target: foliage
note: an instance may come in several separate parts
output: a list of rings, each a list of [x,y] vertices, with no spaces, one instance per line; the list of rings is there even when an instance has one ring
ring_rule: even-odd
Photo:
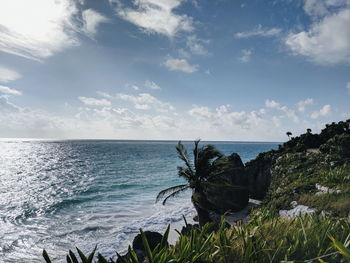
[[[318,212],[325,211],[334,216],[347,216],[350,212],[350,163],[347,159],[341,158],[337,155],[332,155],[320,153],[288,153],[280,156],[276,161],[271,171],[272,177],[272,182],[264,202],[266,206],[273,210],[290,209],[290,202],[296,201],[300,204],[309,206],[315,208]],[[316,194],[319,190],[316,188],[316,184],[330,188],[331,193],[320,193]]]
[[[203,147],[199,147],[199,139],[195,143],[195,147],[193,151],[194,159],[193,163],[192,163],[186,150],[183,144],[179,142],[176,148],[179,158],[185,163],[185,167],[178,167],[178,175],[186,180],[188,183],[167,188],[158,193],[157,200],[158,201],[163,198],[164,198],[163,203],[164,205],[168,199],[176,196],[180,193],[190,188],[197,190],[201,190],[202,184],[208,180],[212,176],[215,169],[213,162],[216,159],[220,158],[222,155],[215,147],[211,145],[207,145]],[[167,196],[166,198],[163,197]]]
[[[334,122],[326,125],[326,127],[322,130],[320,134],[312,134],[309,128],[306,133],[299,136],[295,137],[283,144],[279,151],[284,152],[301,152],[311,148],[318,148],[329,140],[337,135],[346,134],[350,135],[350,119],[345,121],[341,121],[337,123]],[[292,135],[288,131],[287,135]]]
[[[195,146],[193,150],[193,163],[191,160],[183,144],[179,142],[176,148],[179,158],[184,162],[185,166],[183,167],[178,167],[178,175],[186,180],[188,184],[183,184],[167,188],[167,189],[160,191],[156,199],[156,201],[163,199],[163,206],[168,199],[176,196],[186,190],[192,189],[192,202],[197,212],[198,216],[199,225],[202,226],[206,223],[213,221],[208,211],[216,211],[217,207],[211,202],[209,200],[207,192],[211,192],[212,194],[211,198],[215,201],[215,192],[219,192],[221,199],[223,195],[222,193],[227,189],[238,191],[243,187],[233,185],[222,179],[218,182],[214,180],[218,175],[218,173],[222,173],[222,165],[219,159],[223,157],[223,156],[214,146],[210,145],[199,147],[199,140],[195,141]],[[232,206],[241,207],[237,200],[231,200]],[[248,202],[248,193],[246,190],[246,198],[244,205]],[[233,192],[238,196],[236,192]],[[210,191],[214,189],[215,191]]]
[[[250,189],[263,195],[268,191],[261,207],[254,210],[249,221],[244,224],[238,223],[229,228],[222,222],[219,228],[210,223],[202,224],[203,228],[186,226],[186,230],[181,233],[175,245],[168,245],[166,241],[169,233],[168,228],[161,243],[151,250],[146,235],[140,230],[146,257],[141,259],[129,245],[128,257],[119,257],[118,263],[214,263],[287,262],[350,262],[350,143],[350,120],[343,122],[329,124],[318,134],[312,134],[309,128],[305,134],[292,138],[277,150],[259,154],[257,158],[246,164],[245,171],[254,175],[265,174],[266,182],[249,178]],[[208,201],[201,190],[213,180],[224,169],[228,169],[227,162],[213,146],[198,147],[199,141],[195,141],[194,156],[192,163],[183,145],[179,142],[177,149],[178,155],[186,166],[178,168],[178,174],[187,180],[187,184],[171,187],[160,192],[157,199],[164,199],[163,203],[185,190],[193,189],[192,199],[198,212],[198,204]],[[289,209],[291,200],[316,209],[316,214],[288,219],[279,218],[277,211],[281,209]],[[115,259],[106,259],[101,254],[95,255],[95,249],[90,255],[84,255],[78,248],[76,256],[71,250],[66,257],[67,263],[90,263],[94,260],[98,263],[116,263]],[[44,250],[43,255],[46,262],[51,263],[48,253]],[[323,192],[316,186],[321,186],[331,191]],[[306,151],[311,148],[320,150]],[[259,189],[256,182],[260,183]],[[251,187],[253,181],[255,187]]]
[[[350,229],[350,218],[335,220],[329,217],[315,216],[299,217],[292,219],[282,219],[265,209],[258,209],[253,214],[251,219],[245,224],[237,224],[229,229],[222,224],[218,231],[213,231],[213,224],[207,224],[202,228],[192,228],[187,235],[180,235],[179,239],[176,244],[169,247],[163,243],[157,246],[154,250],[146,249],[147,257],[144,262],[151,263],[212,263],[228,263],[235,262],[240,263],[263,262],[310,262],[319,259],[323,262],[345,262],[349,259]],[[123,263],[139,263],[136,253],[129,248],[132,256],[127,260],[123,260]],[[109,262],[113,263],[116,261],[104,259],[100,254],[95,261],[101,263]],[[149,248],[147,238],[143,235],[144,247]],[[49,263],[47,252],[45,262]],[[80,253],[81,258],[89,258]],[[66,262],[79,262],[71,260]]]
[[[320,146],[320,148],[321,152],[331,154],[337,154],[344,157],[350,157],[350,134],[340,134],[342,135],[337,135],[330,139],[324,144]]]

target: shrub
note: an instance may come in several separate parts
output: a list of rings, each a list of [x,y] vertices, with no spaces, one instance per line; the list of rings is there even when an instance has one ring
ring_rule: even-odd
[[[149,247],[148,242],[142,231],[143,241],[147,254],[145,262],[152,263],[212,263],[230,263],[235,262],[239,263],[266,262],[304,262],[311,259],[323,262],[345,262],[349,258],[350,228],[350,218],[336,220],[332,218],[315,215],[290,219],[279,218],[268,210],[264,209],[258,209],[253,214],[252,218],[245,224],[239,223],[228,229],[223,223],[215,233],[211,224],[207,224],[202,229],[194,228],[186,235],[180,235],[179,239],[175,245],[169,247],[160,244],[152,251]],[[130,258],[121,262],[125,263],[139,263],[135,252],[129,247]],[[70,251],[66,262],[78,263],[77,257]],[[83,263],[90,263],[91,253],[88,257],[78,251]],[[112,260],[109,261],[99,254],[95,261],[101,263],[116,262]],[[50,263],[48,254],[44,251],[45,262]]]

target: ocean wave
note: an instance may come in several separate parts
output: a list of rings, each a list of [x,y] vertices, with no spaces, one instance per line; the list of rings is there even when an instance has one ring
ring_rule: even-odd
[[[115,255],[115,251],[118,251],[118,253],[122,253],[126,252],[128,246],[132,241],[134,237],[138,234],[140,229],[151,231],[156,231],[162,233],[164,232],[168,225],[183,220],[183,215],[187,218],[191,218],[195,215],[195,211],[192,204],[189,200],[182,199],[172,203],[168,206],[154,205],[152,208],[156,211],[150,216],[142,217],[130,222],[126,225],[121,226],[116,229],[117,235],[114,241],[109,244],[103,244],[99,245],[99,251],[104,255],[111,257]]]

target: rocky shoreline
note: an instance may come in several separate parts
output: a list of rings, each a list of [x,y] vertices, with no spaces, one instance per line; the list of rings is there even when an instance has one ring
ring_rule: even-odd
[[[319,260],[330,257],[331,262],[346,262],[341,255],[350,256],[347,241],[350,237],[350,120],[343,122],[329,124],[318,134],[312,134],[309,128],[305,134],[292,138],[277,149],[259,154],[255,159],[244,164],[238,154],[233,153],[229,156],[220,156],[207,166],[208,170],[215,166],[215,173],[204,182],[200,193],[194,191],[192,198],[193,203],[200,206],[200,211],[206,213],[211,223],[199,226],[193,222],[177,225],[182,230],[177,230],[172,226],[171,236],[172,244],[168,243],[170,225],[164,236],[155,232],[141,232],[135,239],[127,254],[119,257],[117,263],[141,263],[147,258],[148,262],[167,262],[166,258],[172,259],[177,258],[177,262],[196,262],[200,258],[204,258],[201,262],[232,262],[233,258],[237,262],[280,262],[280,260],[295,260]],[[164,260],[157,261],[149,259],[158,256]],[[99,262],[108,262],[99,254]],[[177,241],[174,230],[179,233]],[[223,215],[227,223],[222,221]],[[299,220],[292,219],[299,216]],[[193,260],[186,261],[187,257]],[[272,255],[267,251],[273,251]]]

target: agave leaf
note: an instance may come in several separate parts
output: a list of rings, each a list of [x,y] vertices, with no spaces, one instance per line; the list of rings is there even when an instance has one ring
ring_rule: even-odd
[[[99,252],[98,255],[98,263],[108,263],[108,262]]]
[[[148,259],[150,263],[152,263],[153,255],[151,249],[150,249],[148,241],[146,236],[142,229],[140,229],[142,239],[143,243]]]
[[[125,258],[118,253],[117,252],[118,260],[120,259],[122,262],[123,263],[129,263]]]
[[[344,257],[349,261],[350,261],[350,249],[345,247],[343,244],[330,235],[329,234],[329,238],[332,240],[333,244]]]
[[[42,254],[46,262],[47,263],[52,263],[46,250],[44,249]]]
[[[70,250],[69,251],[69,255],[73,262],[74,263],[79,263],[79,262],[76,257],[74,253]]]
[[[131,257],[132,262],[135,263],[139,263],[139,261],[135,252],[131,249],[130,245],[129,244],[128,250],[129,254]]]
[[[161,241],[160,246],[161,249],[165,247],[166,247],[167,243],[170,230],[170,226],[169,224],[163,236]]]
[[[76,247],[76,249],[83,263],[89,263],[87,258],[80,249]]]
[[[93,258],[97,248],[97,244],[94,249],[90,254],[87,259],[87,263],[92,263]]]
[[[182,216],[184,220],[186,228],[188,225],[188,223],[185,216],[183,214]]]

